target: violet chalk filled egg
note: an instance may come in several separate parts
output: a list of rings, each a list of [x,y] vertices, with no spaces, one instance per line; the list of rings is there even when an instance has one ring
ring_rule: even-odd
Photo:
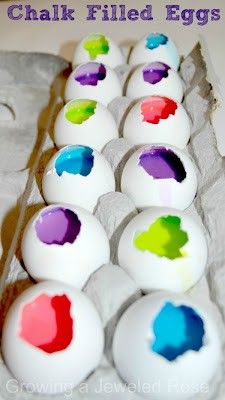
[[[181,211],[172,208],[152,207],[142,212],[131,220],[122,234],[119,242],[118,251],[118,258],[119,264],[133,279],[139,288],[146,292],[154,290],[170,290],[176,292],[185,292],[194,286],[204,274],[207,261],[207,245],[203,230],[192,218]]]
[[[143,97],[155,95],[168,97],[172,99],[177,102],[181,102],[183,98],[184,93],[183,88],[182,81],[178,73],[166,64],[158,61],[150,63],[139,66],[134,70],[129,79],[127,86],[126,93],[127,97],[134,99],[138,99]]]
[[[105,64],[112,68],[115,68],[120,65],[124,64],[125,60],[122,52],[119,47],[112,39],[107,36],[100,33],[91,33],[82,39],[78,44],[75,49],[73,60],[73,66],[74,66],[90,61],[94,61]]]
[[[18,297],[11,307],[4,323],[2,341],[2,350],[5,362],[13,377],[30,393],[30,389],[34,392],[51,395],[66,392],[81,384],[98,366],[102,356],[104,344],[104,335],[101,321],[95,307],[85,294],[71,286],[51,281],[46,281],[35,285],[24,292]]]
[[[141,298],[130,306],[121,317],[116,329],[113,342],[113,356],[116,368],[123,380],[136,389],[137,394],[144,398],[154,400],[181,400],[201,397],[203,390],[209,390],[209,385],[219,372],[222,361],[222,348],[217,323],[209,312],[200,305],[194,303],[190,298],[177,295],[171,292],[158,292]]]
[[[101,103],[106,106],[113,100],[118,97],[122,97],[122,87],[119,78],[114,70],[107,66],[101,63],[93,62],[88,62],[78,66],[71,74],[68,79],[66,84],[65,91],[65,101],[68,102],[75,99],[85,98],[97,101]]]
[[[133,66],[135,65],[154,62],[159,61],[166,64],[175,70],[178,70],[180,62],[180,58],[177,51],[176,47],[170,38],[164,34],[160,33],[150,33],[140,40],[134,47],[131,52],[129,60],[129,64]]]
[[[100,267],[109,262],[110,258],[110,251],[109,242],[106,233],[97,218],[82,208],[63,204],[58,204],[46,207],[37,212],[29,222],[26,227],[23,235],[22,244],[22,257],[27,271],[36,281],[51,280],[59,281],[70,284],[81,290],[92,274]]]
[[[179,103],[169,98],[160,96],[150,96],[136,103],[129,112],[126,117],[123,128],[123,136],[131,143],[135,145],[142,145],[150,143],[164,143],[175,146],[182,149],[186,146],[190,138],[191,130],[191,125],[189,117],[183,106]]]
[[[54,140],[58,149],[67,145],[83,145],[92,147],[101,152],[107,143],[114,139],[118,138],[119,135],[116,123],[112,115],[108,109],[100,103],[96,102],[95,100],[85,99],[76,99],[78,100],[73,100],[68,103],[62,108],[57,116],[54,127]]]
[[[122,174],[121,183],[121,191],[131,198],[137,208],[142,210],[154,206],[163,206],[175,208],[183,210],[189,207],[193,201],[196,195],[198,182],[197,181],[196,168],[192,161],[183,151],[171,146],[161,145],[147,145],[138,150],[130,157],[125,166]]]

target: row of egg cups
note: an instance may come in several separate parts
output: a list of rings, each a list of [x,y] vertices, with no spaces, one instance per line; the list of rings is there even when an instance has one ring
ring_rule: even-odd
[[[81,40],[75,50],[73,62],[74,70],[71,74],[68,80],[65,91],[65,98],[67,102],[76,98],[86,98],[96,100],[107,106],[114,99],[122,96],[122,89],[119,78],[113,69],[122,65],[125,63],[125,59],[119,46],[114,43],[114,41],[105,35],[92,33]],[[154,94],[167,96],[179,102],[183,99],[183,91],[182,82],[177,72],[180,62],[180,58],[177,50],[173,42],[166,35],[159,33],[150,33],[140,40],[132,50],[129,59],[129,65],[133,67],[139,65],[132,73],[129,80],[126,84],[126,93],[127,97],[134,99]]]
[[[14,305],[6,321],[3,337],[3,351],[7,364],[18,379],[40,384],[52,382],[51,391],[60,391],[59,386],[53,385],[60,380],[62,392],[69,381],[75,387],[99,364],[103,348],[103,335],[100,321],[95,309],[84,294],[59,283],[46,281],[25,292]],[[157,376],[163,381],[162,395],[169,398],[164,380],[179,377],[182,367],[189,367],[193,362],[196,366],[196,371],[190,369],[183,384],[191,383],[196,387],[203,381],[207,383],[212,377],[219,362],[220,348],[217,332],[213,323],[205,312],[193,306],[189,300],[180,298],[172,294],[159,293],[153,296],[146,296],[129,308],[120,321],[114,339],[114,359],[118,370],[125,381],[133,383],[137,378],[143,383],[154,383]],[[25,265],[33,277],[38,280],[52,279],[73,284],[81,288],[93,271],[109,261],[109,244],[105,232],[95,217],[74,206],[61,205],[48,207],[32,220],[25,231],[22,249]],[[150,277],[147,257],[142,247],[152,227],[152,240],[158,229],[157,223],[162,223],[162,218],[173,219],[183,239],[185,235],[190,248],[184,250],[186,255],[193,252],[193,246],[197,241],[204,255],[200,261],[201,268],[206,262],[206,246],[201,232],[191,219],[176,210],[158,209],[147,210],[134,219],[125,230],[121,238],[119,249],[120,264],[131,274],[136,260],[136,278],[142,280],[143,289],[146,290],[146,279]],[[188,324],[193,324],[193,318],[199,322],[200,326],[193,338],[194,349],[171,350],[168,356],[156,342],[157,318],[168,306],[172,317],[175,309],[179,312],[185,307],[189,314]],[[46,313],[45,308],[54,300],[55,307],[60,298],[67,314],[63,321],[59,311],[58,319],[67,326],[68,334],[63,333],[64,343],[60,343],[60,338],[47,344],[40,343],[40,339],[29,333],[34,330],[35,319],[32,313],[35,305],[37,311]],[[65,152],[68,156],[68,148],[60,151],[60,160],[57,169],[55,160],[55,169],[59,177],[74,173],[71,169],[71,163],[65,159]],[[76,146],[76,150],[86,152],[87,164],[79,167],[82,176],[87,177],[94,153],[93,149]],[[157,289],[162,288],[157,286],[168,268],[167,262],[172,262],[177,258],[170,254],[162,270],[159,265],[159,275],[152,270],[151,280],[155,281]],[[204,375],[196,374],[205,360],[210,360],[213,354],[215,361]],[[73,269],[73,263],[75,258],[80,265],[86,266],[83,276]],[[161,145],[153,147],[153,157],[156,150],[162,153],[170,150],[174,155],[176,150]],[[136,343],[136,350],[131,355],[134,362],[127,366],[132,343]],[[35,360],[35,366],[31,368],[24,361],[21,365],[21,357]],[[163,255],[156,257],[156,249],[148,249],[153,263]],[[199,338],[202,327],[204,321],[204,340],[207,346]],[[187,290],[185,273],[179,277]],[[52,165],[45,175],[54,176]],[[20,327],[20,336],[15,329],[17,320]],[[140,264],[145,266],[142,272],[137,274]],[[175,282],[176,272],[173,278],[167,276],[170,282]],[[50,375],[42,371],[44,366],[50,371]],[[165,277],[163,289],[167,288],[168,281]],[[62,271],[62,257],[67,269]],[[18,352],[16,363],[11,356]],[[60,193],[66,193],[68,189],[60,188]],[[145,348],[147,343],[145,335],[148,336],[149,349]],[[62,225],[62,232],[58,232],[58,224]],[[54,265],[53,277],[51,272],[50,264]],[[44,266],[40,277],[40,265]],[[93,329],[97,333],[93,341]],[[194,285],[189,276],[189,284]],[[193,253],[191,259],[197,260]],[[137,233],[134,241],[134,229]],[[172,252],[179,252],[179,247]],[[153,369],[157,372],[154,378]],[[150,225],[146,227],[146,219]],[[72,185],[72,180],[66,182]],[[24,307],[21,313],[21,303]],[[76,341],[73,335],[76,331]],[[63,162],[67,170],[62,167]],[[194,242],[189,243],[192,237]],[[144,171],[151,176],[149,171]],[[86,232],[82,236],[82,230]],[[135,327],[139,324],[139,330]]]
[[[182,97],[183,97],[181,81],[179,81],[178,75],[171,73],[170,78],[171,79],[167,81],[167,85],[159,79],[155,76],[161,68],[161,77],[165,73],[164,78],[168,76],[169,67],[165,65],[165,60],[170,66],[170,60],[163,58],[159,58],[162,56],[162,48],[159,49],[159,54],[156,59],[158,60],[160,59],[160,62],[149,65],[141,66],[135,70],[127,87],[127,93],[128,97],[135,98],[151,94],[158,95],[166,95],[173,98],[175,100],[181,101]],[[143,113],[143,109],[149,108],[154,103],[158,102],[158,104],[163,102],[162,98],[160,99],[152,96],[152,98],[142,102],[136,105],[130,113],[125,123],[125,138],[127,132],[128,139],[134,144],[142,144],[149,142],[149,134],[151,134],[151,138],[151,142],[157,142],[159,139],[159,135],[157,136],[159,129],[154,129],[144,131],[144,127],[141,123],[147,121]],[[125,177],[125,190],[130,197],[136,200],[135,203],[142,207],[146,200],[143,199],[142,185],[138,186],[138,188],[133,188],[134,185],[130,184],[126,185],[126,181],[130,182],[129,181],[138,183],[140,181],[136,178],[144,178],[137,175],[135,167],[138,157],[140,162],[141,157],[139,152],[130,163],[126,170]],[[171,126],[167,126],[166,123],[160,133],[163,135],[165,131],[165,126],[166,125],[168,133],[168,130],[173,133],[172,140],[178,140],[179,147],[184,148],[189,138],[189,126],[188,119],[186,115],[184,115],[185,111],[179,114],[181,127],[180,132],[176,123],[174,123],[173,130],[171,131]],[[132,65],[143,63],[147,61],[155,61],[154,56],[151,59],[152,53],[149,60],[149,51],[147,55],[146,48],[143,52],[144,42],[146,42],[148,38],[144,38],[134,49],[131,54],[130,60]],[[85,57],[83,49],[82,41],[75,52],[74,64],[79,64],[86,61]],[[189,168],[187,175],[191,176],[190,183],[191,187],[193,183],[194,192],[195,194],[196,180],[195,174],[189,174]],[[163,196],[165,200],[165,194],[168,202],[168,196],[170,197],[171,192],[169,187],[167,193],[165,187],[161,189],[162,198]],[[127,376],[127,369],[123,364],[123,376]],[[146,82],[152,85],[161,82],[159,86],[154,86],[154,89],[146,84]],[[70,88],[70,81],[67,86],[66,93],[66,97],[69,92]],[[182,131],[182,135],[176,136],[174,134],[174,129],[176,132],[176,128],[180,134]],[[177,145],[177,143],[172,142],[168,141],[168,136],[167,139],[162,141],[168,143]],[[178,70],[179,60],[176,65],[173,64],[174,69]],[[172,52],[177,51],[174,47],[173,43],[169,45],[173,48]],[[136,273],[135,278],[140,280],[140,276]],[[119,61],[117,65],[110,65],[114,67],[123,63]],[[137,135],[137,128],[140,128],[138,134],[141,130],[141,134]],[[120,356],[120,365],[124,363]],[[146,284],[143,279],[142,285],[145,286]],[[144,120],[141,121],[140,117],[144,116]],[[184,278],[183,274],[184,282],[187,278],[187,274]],[[125,340],[125,344],[127,340],[127,336],[124,336]],[[156,112],[153,118],[158,117]],[[71,77],[73,80],[74,76],[72,73]],[[165,99],[164,101],[164,111],[165,109]],[[96,61],[102,61],[100,58]],[[151,205],[152,198],[150,194],[151,199],[150,203]],[[173,97],[171,94],[173,89]],[[153,135],[156,134],[154,138],[152,138]],[[179,141],[181,137],[181,144]],[[126,255],[125,257],[125,264],[126,262]],[[155,139],[156,135],[158,139]],[[142,141],[144,142],[140,143],[140,140]],[[129,355],[130,353],[130,347],[129,349]],[[177,164],[178,169],[179,171],[179,167]],[[75,73],[76,76],[77,69]],[[171,83],[171,88],[169,84]],[[153,126],[151,124],[151,129]],[[115,52],[115,49],[112,50]],[[194,168],[191,169],[194,171]],[[109,59],[111,61],[110,56]],[[164,63],[160,65],[160,63]],[[78,68],[82,68],[82,66]],[[182,177],[180,181],[182,181]],[[184,193],[184,197],[186,197]],[[122,348],[119,350],[123,350]],[[171,54],[171,47],[170,52]],[[168,105],[168,98],[167,103]],[[170,107],[171,109],[171,102]],[[106,102],[107,105],[107,99]],[[146,123],[145,126],[146,129]],[[126,330],[126,324],[125,327]]]
[[[22,243],[22,254],[27,271],[38,281],[46,281],[36,285],[22,294],[13,305],[4,325],[2,345],[3,353],[6,363],[13,374],[20,382],[31,382],[36,388],[49,393],[64,391],[70,385],[75,388],[99,365],[103,351],[104,339],[102,325],[96,310],[84,293],[79,291],[85,284],[92,273],[110,260],[109,242],[103,227],[94,216],[80,207],[64,204],[52,205],[38,212],[26,227]],[[182,391],[168,393],[167,380],[178,379],[181,385],[193,384],[193,390],[200,390],[203,384],[207,385],[216,372],[221,360],[221,350],[219,337],[215,324],[204,309],[192,303],[189,299],[171,292],[157,292],[153,295],[147,295],[135,303],[124,313],[116,329],[113,345],[113,356],[118,372],[125,381],[134,385],[140,383],[140,394],[155,399],[160,397],[144,393],[145,383],[153,385],[157,378],[161,383],[160,398],[185,398]],[[125,229],[120,240],[118,252],[119,263],[132,277],[145,293],[153,289],[168,289],[179,292],[185,291],[195,284],[202,274],[206,263],[207,247],[201,230],[195,222],[180,210],[155,207],[144,211],[132,220]],[[59,163],[58,175],[76,177],[68,167],[70,172],[62,171]],[[39,326],[46,325],[46,318],[58,326],[55,329],[51,327],[43,329]],[[168,231],[172,241],[166,253],[164,246],[168,239]],[[185,344],[183,336],[187,330],[190,336]],[[70,187],[76,186],[76,182],[70,180]],[[70,146],[60,151],[68,153]],[[204,364],[211,366],[202,372]],[[155,149],[165,149],[165,146],[159,145]],[[51,168],[50,175],[58,172]],[[181,374],[184,367],[186,372],[185,377]],[[166,344],[167,338],[170,343],[170,349]],[[72,146],[79,150],[82,146]],[[75,268],[75,263],[83,269]],[[67,192],[61,188],[60,193]],[[177,333],[180,329],[180,338]],[[57,324],[54,320],[54,312]]]
[[[199,278],[206,261],[206,245],[203,234],[197,224],[187,215],[174,209],[154,207],[143,211],[128,224],[121,237],[118,252],[119,265],[127,271],[146,295],[129,307],[118,322],[113,341],[113,358],[118,372],[125,382],[139,388],[141,395],[153,399],[179,399],[188,398],[207,387],[220,366],[222,350],[216,324],[205,309],[177,292],[187,290]],[[95,271],[103,265],[109,263],[110,256],[109,243],[106,233],[97,218],[84,209],[72,205],[58,204],[47,207],[36,214],[26,227],[22,243],[22,255],[28,271],[39,283],[24,292],[12,305],[4,324],[2,340],[2,351],[6,364],[16,379],[26,387],[32,386],[33,390],[52,394],[66,391],[76,387],[84,381],[100,364],[104,346],[104,337],[102,323],[94,306],[85,294],[80,290]],[[146,385],[153,388],[155,382],[160,382],[160,394],[146,391]],[[173,389],[168,387],[168,381],[180,383]],[[170,234],[171,240],[166,250],[164,246]],[[158,291],[170,287],[173,291]],[[190,387],[189,392],[183,391],[183,387]],[[147,294],[153,289],[155,293]]]
[[[182,80],[177,72],[167,65],[156,60],[155,62],[143,64],[133,69],[129,75],[125,84],[124,90],[122,84],[117,72],[102,63],[90,62],[78,65],[71,73],[67,81],[65,89],[65,98],[66,102],[76,99],[85,98],[97,101],[107,106],[115,99],[124,95],[131,99],[136,99],[150,95],[163,95],[168,97],[177,102],[182,102],[184,92]]]
[[[136,145],[148,143],[165,143],[177,146],[182,149],[186,146],[190,136],[191,127],[189,118],[184,108],[180,103],[184,94],[182,81],[177,71],[180,60],[175,46],[171,40],[163,34],[153,34],[146,35],[132,50],[130,59],[133,59],[132,65],[141,64],[145,62],[151,62],[151,64],[141,65],[131,74],[127,83],[126,94],[130,99],[136,99],[146,98],[138,101],[132,108],[126,118],[123,129],[123,136],[132,144]],[[59,148],[68,144],[80,144],[89,146],[101,151],[109,141],[118,137],[118,128],[107,107],[111,101],[122,96],[123,92],[120,80],[115,71],[108,66],[114,67],[122,64],[122,54],[120,48],[109,38],[101,34],[90,34],[79,43],[75,51],[73,66],[77,66],[68,79],[66,84],[64,97],[67,104],[58,115],[55,125],[55,143]]]
[[[136,44],[131,51],[127,61],[120,47],[112,39],[105,35],[100,33],[92,33],[83,38],[78,44],[75,49],[73,57],[73,67],[93,60],[97,62],[105,64],[114,69],[128,62],[129,65],[133,66],[157,60],[168,65],[177,71],[180,63],[180,58],[176,47],[172,40],[169,37],[162,33],[157,33],[153,32],[146,35],[140,40]]]
[[[201,264],[206,262],[206,244],[199,228],[190,217],[173,209],[155,207],[142,212],[129,223],[121,237],[118,254],[119,262],[145,292],[150,292],[145,283],[150,284],[151,289],[165,289],[171,284],[174,292],[158,291],[153,294],[147,294],[128,308],[121,318],[116,329],[113,342],[113,356],[116,367],[121,376],[127,383],[140,388],[140,394],[152,399],[176,399],[186,398],[204,389],[216,374],[221,361],[221,347],[216,325],[204,308],[179,294],[175,294],[175,282],[177,291],[187,288],[186,284],[193,284],[192,278]],[[102,324],[94,306],[84,293],[74,287],[82,288],[89,276],[102,265],[109,262],[109,244],[104,229],[96,218],[83,209],[75,206],[60,204],[49,206],[35,215],[28,225],[24,234],[22,246],[23,257],[28,270],[36,280],[42,281],[24,292],[16,301],[11,308],[4,325],[2,341],[2,350],[7,366],[19,382],[30,384],[34,390],[52,394],[65,391],[80,384],[98,367],[103,353],[104,339]],[[169,254],[158,253],[160,233],[160,224],[166,223],[169,228],[169,220],[173,221],[177,227],[174,231],[173,241],[179,233],[178,248],[172,247]],[[158,393],[146,392],[146,384],[153,388],[155,382],[160,382],[160,398]],[[146,250],[144,244],[148,234],[151,235],[153,247]],[[180,390],[175,387],[175,392],[167,386],[168,381],[179,382]],[[183,391],[183,387],[190,387],[190,392]]]

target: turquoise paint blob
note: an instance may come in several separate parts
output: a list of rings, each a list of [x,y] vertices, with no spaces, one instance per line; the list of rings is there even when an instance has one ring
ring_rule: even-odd
[[[168,41],[168,37],[163,34],[155,33],[148,35],[146,39],[146,48],[150,49],[148,50],[153,50],[157,48],[161,45],[166,45]]]
[[[151,347],[154,352],[164,357],[169,361],[174,361],[178,357],[190,350],[195,351],[199,351],[203,346],[203,338],[205,333],[203,321],[196,311],[190,307],[184,305],[176,306],[167,301],[157,316],[153,324],[153,331],[155,336],[155,340]]]
[[[81,146],[77,145],[78,146],[71,146],[62,151],[58,157],[55,162],[55,168],[58,176],[62,176],[63,172],[68,172],[66,173],[77,175],[81,175],[85,177],[91,173],[94,163],[93,149],[85,146]]]

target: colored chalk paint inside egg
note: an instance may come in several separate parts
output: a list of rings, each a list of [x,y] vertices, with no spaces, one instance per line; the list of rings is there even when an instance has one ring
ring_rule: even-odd
[[[103,81],[106,77],[106,69],[104,65],[99,63],[91,62],[89,62],[78,67],[75,71],[74,75],[74,79],[78,82],[83,86],[97,86],[99,82],[99,81]]]
[[[151,147],[151,148],[143,151],[139,158],[139,165],[151,176],[155,179],[173,179],[180,183],[182,183],[186,178],[186,172],[183,164],[179,157],[170,149],[163,147]]]
[[[93,149],[85,146],[76,146],[74,147],[70,147],[61,152],[59,156],[55,162],[55,168],[58,176],[62,176],[63,172],[65,172],[76,175],[81,175],[85,177],[90,174],[94,165]]]
[[[189,351],[193,351],[198,352],[203,346],[203,339],[205,334],[203,320],[193,308],[185,305],[181,305],[177,306],[170,302],[166,302],[156,317],[153,323],[153,330],[155,337],[154,342],[150,344],[150,348],[155,353],[160,355],[169,361],[175,361],[178,357],[183,355]]]
[[[46,294],[42,294],[31,302],[24,305],[21,314],[19,336],[29,344],[42,350],[45,352],[50,354],[62,351],[69,347],[74,335],[73,328],[73,320],[70,313],[71,303],[69,299],[65,294],[51,297]]]
[[[144,100],[141,104],[141,113],[143,117],[143,122],[145,122],[153,124],[159,124],[160,120],[163,119],[165,120],[169,118],[170,115],[175,115],[176,111],[178,107],[176,102],[170,98],[158,96],[153,96],[149,98]]]
[[[85,38],[83,45],[84,49],[89,53],[89,57],[92,59],[94,59],[99,55],[107,55],[109,51],[110,48],[109,43],[105,36],[100,34],[91,34]]]
[[[166,216],[162,216],[155,220],[149,227],[147,231],[138,232],[134,238],[134,245],[138,251],[147,251],[154,254],[159,257],[164,257],[168,259],[173,260],[187,256],[182,249],[187,244],[188,240],[188,234],[181,227],[182,222],[180,217],[171,215]]]
[[[47,210],[42,213],[36,222],[35,227],[36,232],[37,236],[41,242],[50,245],[55,244],[63,246],[66,243],[74,243],[81,230],[81,223],[78,218],[76,214],[71,210],[57,207],[58,208],[52,208]]]
[[[65,116],[68,121],[74,124],[81,125],[95,114],[96,106],[97,106],[97,102],[93,100],[75,100],[66,105]]]
[[[162,81],[163,78],[167,78],[169,74],[169,72],[168,72],[171,68],[166,64],[159,62],[152,62],[143,68],[143,77],[144,81],[153,85],[158,83]]]
[[[158,33],[153,33],[149,35],[148,35],[146,39],[146,48],[150,50],[153,50],[157,48],[162,45],[166,45],[168,41],[168,37],[166,35]]]

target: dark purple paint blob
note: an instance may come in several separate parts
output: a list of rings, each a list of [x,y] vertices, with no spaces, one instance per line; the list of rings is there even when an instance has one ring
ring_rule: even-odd
[[[186,172],[184,168],[183,164],[178,156],[170,149],[163,147],[151,147],[150,149],[144,150],[139,159],[139,165],[144,168],[147,173],[155,179],[174,179],[180,183],[186,178]]]
[[[67,242],[73,244],[80,232],[81,227],[81,223],[79,220],[77,215],[71,210],[57,207],[46,210],[42,213],[36,222],[35,227],[37,235],[40,241],[46,244],[50,245],[55,244],[59,245],[63,245]]]
[[[156,84],[160,82],[163,78],[167,78],[168,76],[168,72],[171,68],[167,65],[163,63],[159,62],[153,62],[144,67],[143,72],[143,78],[145,82],[152,84]]]
[[[98,82],[104,80],[106,77],[106,67],[102,64],[93,62],[89,62],[80,66],[75,70],[74,79],[79,82],[82,86],[89,86],[87,85],[93,86],[97,86]]]

